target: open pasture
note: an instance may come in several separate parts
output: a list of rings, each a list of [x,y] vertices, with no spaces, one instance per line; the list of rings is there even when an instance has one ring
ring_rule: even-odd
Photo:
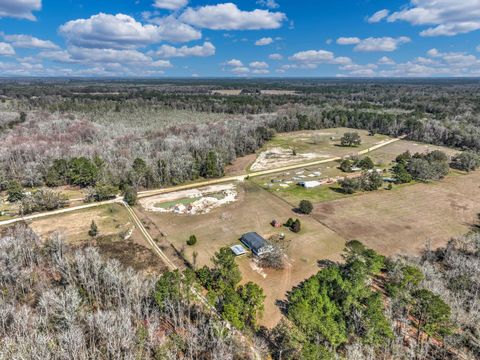
[[[288,204],[249,182],[237,184],[238,196],[237,201],[213,210],[209,214],[187,215],[141,211],[163,232],[165,236],[186,259],[197,267],[211,265],[211,259],[220,248],[237,244],[241,235],[254,230],[267,239],[274,234],[284,233],[290,244],[287,252],[289,265],[285,270],[271,270],[258,268],[250,255],[238,258],[244,281],[253,281],[262,286],[267,296],[265,304],[265,314],[261,323],[267,326],[273,326],[281,317],[280,311],[275,302],[279,299],[283,299],[287,291],[300,282],[318,271],[317,261],[326,258],[336,258],[343,248],[345,240],[312,218],[295,214]],[[284,223],[290,217],[299,217],[302,223],[302,231],[296,235],[285,228],[274,228],[269,223],[274,219]],[[187,246],[186,241],[190,235],[196,235],[198,242],[193,246]]]
[[[398,255],[402,254],[417,255],[423,250],[428,242],[432,248],[440,247],[446,244],[450,238],[464,234],[478,221],[477,215],[480,211],[480,171],[469,174],[463,174],[455,173],[441,181],[428,183],[419,183],[408,186],[397,187],[390,191],[379,191],[361,194],[348,198],[316,204],[312,216],[348,240],[356,239],[385,255]]]

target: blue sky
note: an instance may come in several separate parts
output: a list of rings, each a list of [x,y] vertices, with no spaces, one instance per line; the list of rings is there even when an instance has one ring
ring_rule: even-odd
[[[419,77],[480,76],[480,0],[256,0],[28,0],[0,0],[0,76],[171,77],[269,77]]]

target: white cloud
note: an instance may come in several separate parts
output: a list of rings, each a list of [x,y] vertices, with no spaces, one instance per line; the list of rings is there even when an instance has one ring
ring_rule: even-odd
[[[180,20],[189,24],[202,28],[217,30],[245,30],[276,29],[281,27],[282,23],[286,18],[285,14],[280,12],[271,12],[268,10],[262,10],[258,9],[251,11],[242,11],[234,3],[223,3],[225,4],[211,5],[195,8],[189,8],[180,16]]]
[[[141,64],[146,66],[166,68],[172,66],[169,60],[155,60],[141,52],[134,50],[101,49],[73,47],[69,47],[68,52],[74,60],[90,63],[109,63],[132,64]]]
[[[398,38],[386,37],[376,38],[372,37],[363,39],[356,45],[354,49],[355,51],[368,52],[380,51],[387,52],[395,51],[399,45],[410,42],[410,38],[403,36]]]
[[[41,0],[0,0],[0,17],[11,17],[30,20],[36,20],[36,19],[32,12],[41,10],[42,5]]]
[[[9,44],[4,42],[0,42],[0,56],[9,55],[14,55],[15,53],[15,51],[13,47]]]
[[[216,50],[215,46],[211,42],[206,42],[202,45],[199,45],[191,47],[183,46],[179,48],[174,47],[169,45],[163,45],[157,50],[155,54],[160,57],[164,58],[183,57],[194,57],[192,56],[200,57],[204,57],[213,56]]]
[[[258,5],[266,7],[271,9],[275,9],[279,7],[279,4],[274,0],[257,0],[256,2]]]
[[[383,65],[394,65],[395,63],[392,59],[386,56],[384,56],[379,59],[378,64]]]
[[[336,40],[337,44],[342,45],[347,45],[358,44],[360,41],[361,40],[357,37],[341,37]]]
[[[250,69],[247,67],[236,67],[232,69],[231,72],[237,74],[245,74],[250,72]]]
[[[275,54],[271,54],[269,55],[269,59],[274,60],[282,60],[283,58],[284,57],[280,54],[276,53]]]
[[[157,8],[171,10],[176,10],[187,5],[189,1],[187,0],[155,0],[153,6]]]
[[[414,25],[434,25],[419,33],[423,36],[451,36],[480,29],[480,0],[410,0],[410,6],[397,12],[392,13],[388,18],[389,22],[399,21],[399,20],[408,22]]]
[[[368,18],[367,21],[370,23],[375,23],[379,22],[385,18],[389,15],[389,10],[385,9],[378,11]]]
[[[57,62],[64,63],[72,63],[76,62],[67,51],[62,50],[60,51],[43,51],[38,54],[39,57]]]
[[[240,60],[236,59],[232,59],[228,61],[224,64],[226,65],[234,67],[243,67],[243,63]]]
[[[480,46],[479,44],[476,48],[477,51],[480,52]]]
[[[270,72],[269,70],[263,69],[256,69],[252,71],[253,74],[257,74],[262,75],[269,74]]]
[[[258,46],[265,46],[273,43],[274,40],[270,37],[263,37],[255,42],[255,45]]]
[[[256,69],[265,69],[269,67],[269,66],[266,62],[254,61],[249,64],[250,67]]]
[[[323,64],[346,65],[352,62],[350,58],[346,57],[335,57],[333,53],[329,51],[323,50],[308,50],[306,51],[302,51],[295,54],[288,59],[291,61],[296,62],[296,64],[291,64],[283,65],[281,69],[287,70],[293,68],[309,69],[313,69],[317,68],[319,64]]]
[[[19,34],[13,35],[3,35],[4,40],[12,44],[13,46],[21,48],[27,48],[48,49],[58,49],[58,46],[52,42],[48,40],[42,40],[35,37],[29,35]]]
[[[122,49],[135,48],[157,43],[163,40],[183,42],[201,38],[201,33],[190,26],[182,23],[171,17],[158,19],[158,25],[148,24],[144,25],[128,15],[121,14],[113,15],[100,13],[87,19],[80,19],[69,21],[60,27],[60,33],[65,36],[69,44],[82,47],[95,48],[107,48]]]
[[[435,57],[439,55],[439,51],[435,48],[431,48],[433,49],[428,50],[427,54],[430,56]]]
[[[295,54],[291,57],[290,56],[290,60],[294,61],[303,62],[315,63],[326,62],[332,61],[334,59],[334,55],[332,52],[323,50],[309,50],[307,51],[302,51]]]

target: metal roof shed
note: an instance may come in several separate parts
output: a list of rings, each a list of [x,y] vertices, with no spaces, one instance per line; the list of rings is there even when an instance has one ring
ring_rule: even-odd
[[[246,254],[246,252],[245,248],[241,245],[235,245],[231,247],[232,252],[236,255],[234,256],[238,256]]]

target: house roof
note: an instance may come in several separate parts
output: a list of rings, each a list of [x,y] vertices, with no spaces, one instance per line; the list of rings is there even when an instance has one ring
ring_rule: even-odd
[[[255,232],[251,232],[244,234],[241,239],[242,243],[244,243],[248,248],[254,252],[257,252],[264,247],[268,245],[265,239]]]

